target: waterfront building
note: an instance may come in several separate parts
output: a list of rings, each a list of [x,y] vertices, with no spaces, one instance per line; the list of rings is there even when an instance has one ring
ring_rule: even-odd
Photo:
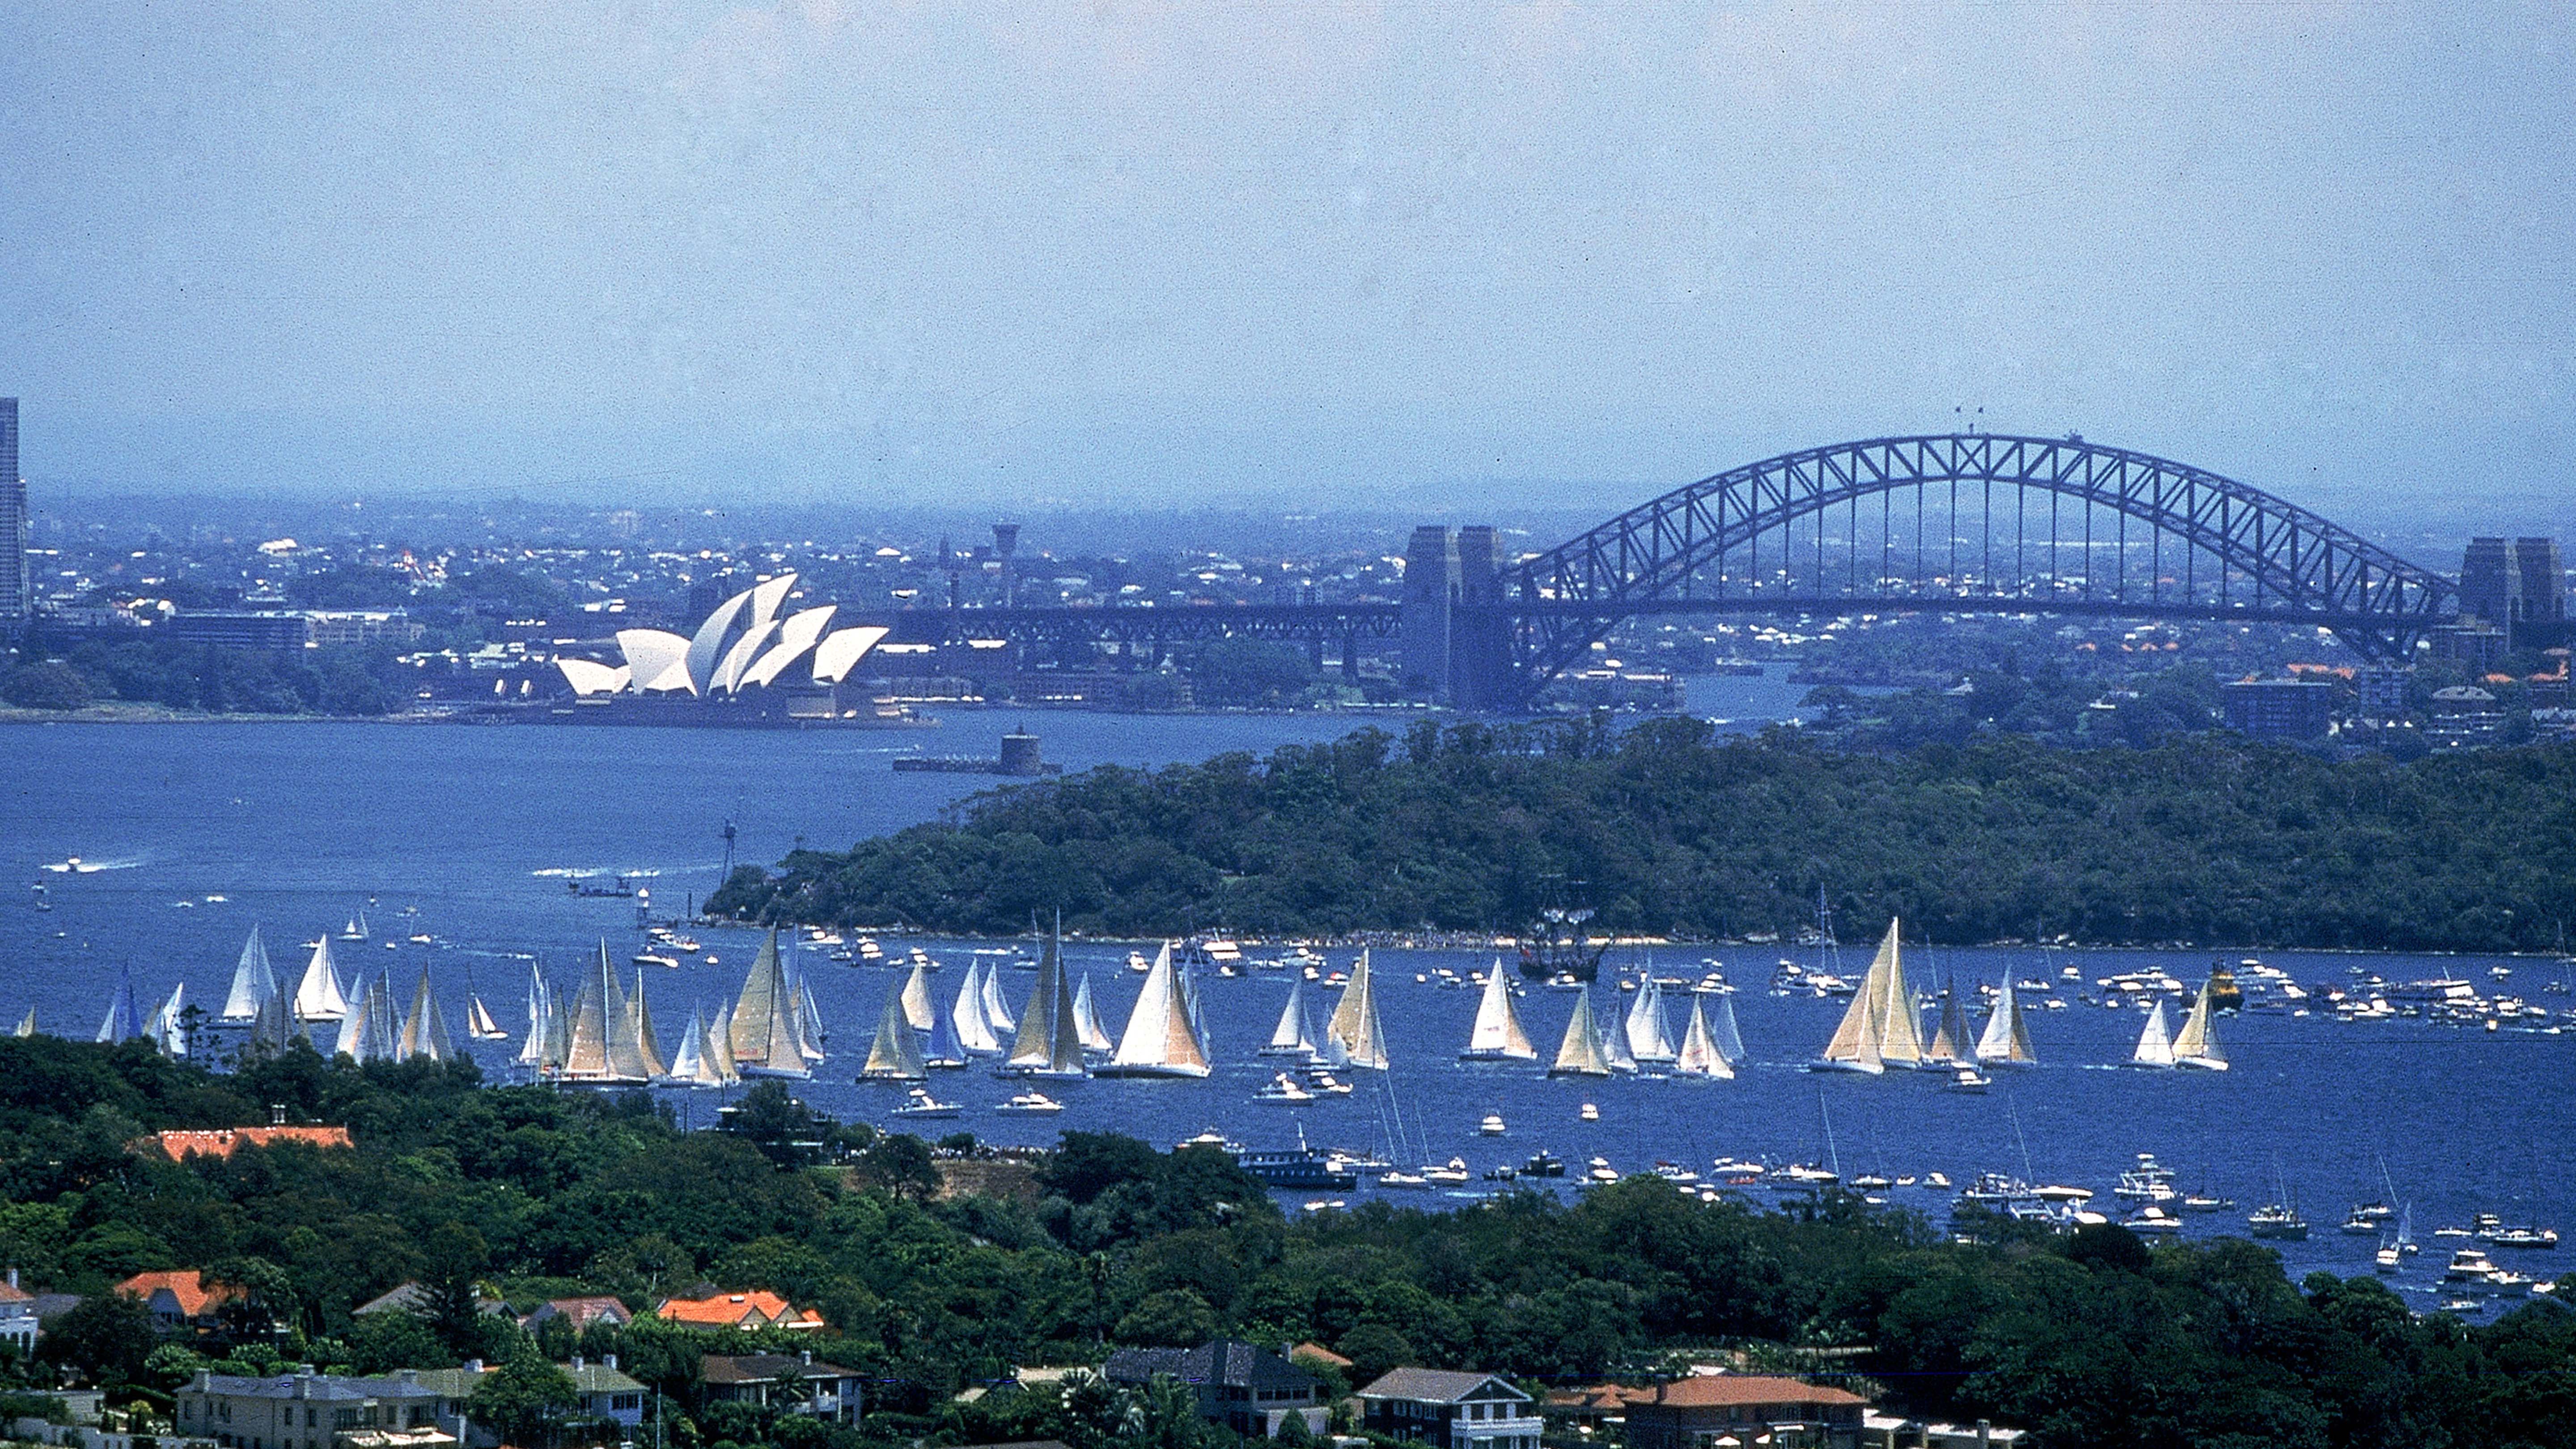
[[[31,611],[33,591],[27,565],[28,508],[25,482],[19,471],[19,410],[17,397],[0,398],[0,636],[12,633]]]
[[[747,1403],[769,1412],[808,1416],[829,1422],[855,1425],[863,1413],[863,1376],[856,1370],[817,1360],[810,1351],[797,1354],[701,1355],[701,1377],[709,1401]]]
[[[199,1372],[174,1395],[173,1417],[180,1436],[212,1440],[224,1449],[346,1449],[397,1444],[432,1445],[455,1442],[438,1424],[443,1395],[417,1371],[405,1370],[388,1377],[365,1378],[318,1374],[308,1363],[292,1373],[262,1378]]]
[[[1867,1401],[1858,1394],[1784,1377],[1724,1374],[1697,1375],[1626,1394],[1625,1441],[1629,1449],[1705,1449],[1728,1437],[1737,1442],[1812,1445],[1819,1449],[1860,1449]]]
[[[229,649],[260,651],[298,651],[313,643],[313,622],[304,612],[275,610],[271,611],[180,611],[155,627],[167,631],[165,637],[180,642]]]
[[[1279,1354],[1246,1342],[1221,1339],[1190,1349],[1124,1349],[1110,1355],[1101,1368],[1102,1378],[1121,1385],[1144,1386],[1160,1375],[1175,1379],[1193,1388],[1201,1417],[1245,1437],[1276,1437],[1292,1416],[1302,1420],[1309,1433],[1322,1434],[1329,1414],[1321,1381]]]
[[[1360,1391],[1365,1428],[1373,1434],[1431,1445],[1436,1449],[1538,1449],[1544,1423],[1530,1397],[1499,1376],[1471,1371],[1446,1371],[1406,1367],[1390,1371]]]

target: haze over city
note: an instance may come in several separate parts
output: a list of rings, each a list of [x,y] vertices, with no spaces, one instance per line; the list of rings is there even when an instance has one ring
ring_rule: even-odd
[[[160,12],[39,2],[0,15],[5,388],[26,400],[25,473],[45,493],[353,496],[517,491],[562,501],[1241,503],[1426,508],[1504,497],[1604,512],[1718,468],[1807,444],[1960,426],[2091,437],[2217,468],[2364,527],[2473,490],[2481,528],[2556,527],[2571,453],[2571,15],[2561,7],[2202,6],[1294,7],[435,4],[391,10],[219,2]]]

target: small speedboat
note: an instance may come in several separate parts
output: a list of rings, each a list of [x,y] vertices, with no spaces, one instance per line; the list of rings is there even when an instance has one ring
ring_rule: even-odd
[[[1604,1157],[1594,1156],[1588,1163],[1585,1177],[1587,1182],[1598,1184],[1609,1184],[1619,1181],[1620,1176]]]
[[[2400,1272],[2402,1261],[2400,1250],[2394,1243],[2382,1241],[2374,1256],[2375,1270],[2382,1275],[2394,1275]]]
[[[1389,1171],[1377,1177],[1377,1184],[1380,1188],[1390,1190],[1425,1190],[1431,1185],[1426,1175],[1393,1171]]]
[[[1043,1114],[1061,1112],[1063,1108],[1062,1104],[1040,1092],[1032,1090],[1015,1095],[994,1110],[1001,1112],[1029,1114]]]
[[[1972,1094],[1983,1094],[1992,1086],[1992,1079],[1973,1065],[1962,1065],[1956,1068],[1950,1081],[1945,1084],[1948,1091]]]
[[[2183,1232],[2183,1220],[2159,1205],[2150,1203],[2125,1218],[2123,1223],[2130,1231],[2144,1235],[2175,1235]]]
[[[1505,1135],[1507,1128],[1504,1118],[1498,1113],[1487,1113],[1479,1124],[1479,1135],[1494,1137]]]
[[[1350,1096],[1354,1090],[1353,1084],[1341,1081],[1325,1070],[1315,1069],[1309,1072],[1306,1088],[1314,1096]]]
[[[1579,1112],[1579,1120],[1586,1122],[1599,1122],[1600,1114],[1596,1105],[1588,1101],[1581,1104]]]
[[[958,1118],[962,1110],[960,1104],[940,1102],[923,1087],[915,1086],[909,1090],[906,1101],[893,1109],[892,1116],[921,1119]]]
[[[1279,1073],[1268,1083],[1256,1091],[1254,1100],[1268,1103],[1294,1105],[1301,1105],[1313,1102],[1317,1096],[1286,1073]]]
[[[1241,1145],[1230,1141],[1217,1128],[1211,1127],[1193,1136],[1175,1143],[1176,1149],[1199,1147],[1207,1147],[1230,1153],[1238,1154],[1243,1150]]]
[[[1454,1157],[1445,1166],[1426,1166],[1420,1174],[1426,1183],[1438,1186],[1450,1186],[1467,1184],[1473,1176],[1462,1159]]]

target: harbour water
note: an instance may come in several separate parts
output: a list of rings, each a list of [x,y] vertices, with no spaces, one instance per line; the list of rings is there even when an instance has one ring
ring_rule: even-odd
[[[634,871],[666,915],[717,881],[725,820],[738,824],[737,859],[769,863],[799,841],[826,848],[926,819],[989,780],[891,770],[893,752],[990,753],[1003,732],[1025,721],[1067,767],[1152,763],[1338,736],[1357,724],[1346,715],[1145,718],[1035,713],[963,713],[922,734],[230,724],[0,726],[0,880],[0,1017],[87,1039],[123,966],[147,1007],[184,979],[192,1001],[217,1009],[245,932],[257,921],[290,982],[311,939],[367,912],[370,940],[333,943],[344,969],[389,970],[403,998],[426,964],[456,1020],[469,982],[516,1036],[531,958],[562,974],[604,939],[621,964],[636,949],[636,900],[577,896],[569,884]],[[920,1130],[1035,1145],[1066,1129],[1130,1131],[1166,1145],[1210,1127],[1252,1147],[1316,1144],[1383,1151],[1407,1168],[1461,1157],[1475,1175],[1548,1148],[1578,1174],[1594,1155],[1631,1174],[1668,1160],[1705,1173],[1713,1156],[1823,1162],[1894,1177],[1998,1171],[2107,1190],[2136,1153],[2152,1152],[2192,1189],[2223,1192],[2237,1209],[2191,1221],[2191,1234],[2243,1229],[2245,1212],[2288,1192],[2314,1226],[2309,1241],[2277,1244],[2292,1269],[2367,1273],[2377,1240],[2335,1231],[2350,1203],[2382,1197],[2382,1164],[2424,1247],[2399,1283],[2427,1295],[2452,1241],[2432,1235],[2481,1211],[2561,1229],[2576,1225],[2566,1164],[2576,1105],[2576,1035],[2259,1014],[2223,1022],[2229,1073],[2128,1071],[2139,1015],[2074,1004],[2030,1013],[2040,1066],[2007,1073],[1982,1097],[1947,1092],[1940,1074],[1813,1075],[1800,1068],[1832,1031],[1841,1002],[1766,993],[1774,962],[1811,948],[1663,948],[1657,973],[1694,979],[1718,962],[1730,980],[1750,1058],[1735,1081],[1546,1081],[1535,1066],[1460,1065],[1476,994],[1415,979],[1486,967],[1491,951],[1379,951],[1376,962],[1392,1066],[1348,1096],[1290,1108],[1252,1099],[1276,1066],[1256,1057],[1288,990],[1284,971],[1202,978],[1217,1070],[1208,1080],[1048,1083],[1067,1110],[1049,1118],[994,1114],[1016,1086],[981,1069],[936,1074],[931,1089],[967,1110]],[[835,1116],[886,1123],[902,1089],[853,1080],[896,970],[839,965],[803,954],[835,1054],[799,1093]],[[2392,981],[2448,975],[2564,1009],[2555,962],[2259,952],[2302,982],[2343,982],[2356,961]],[[2152,964],[2197,983],[2213,955],[1941,947],[1908,966],[1971,981],[2049,976],[2071,961],[2090,980]],[[656,1019],[668,1030],[738,991],[755,939],[749,931],[707,928],[701,958],[645,972]],[[1113,1033],[1138,988],[1125,943],[1070,943],[1068,963],[1090,974]],[[1574,998],[1533,988],[1518,1003],[1534,1039],[1551,1052]],[[1795,702],[1779,680],[1747,680],[1758,701],[1693,704],[1737,719]],[[950,997],[976,943],[932,941],[935,991]],[[1946,1218],[1949,1196],[1920,1186],[1890,1190],[1889,1202]],[[2498,1254],[2511,1268],[2547,1279],[2555,1253]],[[492,1076],[507,1080],[515,1041],[477,1047]],[[1433,1206],[1458,1199],[1419,1190],[1389,1197]],[[701,1093],[682,1107],[702,1121],[717,1099]],[[1487,1112],[1508,1124],[1499,1139],[1477,1135]],[[1003,973],[1014,1005],[1034,978]],[[49,873],[72,855],[103,870]],[[1364,1199],[1368,1190],[1290,1196]],[[1388,1151],[1394,1122],[1411,1145]]]

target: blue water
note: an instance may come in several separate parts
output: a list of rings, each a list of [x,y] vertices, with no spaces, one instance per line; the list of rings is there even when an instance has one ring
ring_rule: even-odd
[[[933,731],[861,733],[238,724],[0,726],[0,881],[0,1022],[34,1007],[45,1029],[87,1038],[123,963],[148,1007],[184,979],[195,1002],[218,1010],[245,931],[258,921],[290,986],[311,938],[366,908],[377,940],[336,949],[344,967],[392,968],[402,997],[426,962],[457,1018],[468,980],[516,1034],[530,953],[560,972],[605,938],[620,962],[635,948],[634,901],[574,897],[561,871],[644,870],[665,912],[717,880],[723,820],[739,824],[738,858],[772,862],[798,840],[826,848],[927,818],[992,780],[890,770],[896,752],[991,753],[1001,732],[1025,720],[1071,769],[1102,761],[1146,764],[1339,736],[1353,721],[1316,716],[1138,717],[958,712]],[[1482,968],[1492,952],[1380,952],[1377,958],[1394,1068],[1354,1096],[1291,1109],[1251,1100],[1272,1068],[1254,1055],[1285,999],[1282,972],[1205,980],[1205,1012],[1220,1067],[1206,1082],[1095,1081],[1048,1088],[1068,1109],[1052,1119],[993,1114],[1015,1087],[982,1071],[940,1074],[934,1090],[968,1106],[963,1120],[920,1127],[1037,1144],[1068,1128],[1128,1131],[1166,1144],[1211,1126],[1247,1144],[1378,1145],[1392,1108],[1432,1161],[1460,1155],[1477,1172],[1547,1147],[1579,1169],[1594,1154],[1631,1173],[1668,1159],[1705,1171],[1713,1155],[1822,1160],[1893,1175],[2001,1170],[2104,1189],[2139,1151],[2238,1201],[2237,1213],[2192,1221],[2194,1234],[2228,1229],[2286,1186],[2317,1229],[2308,1243],[2279,1245],[2292,1268],[2366,1272],[2375,1241],[2334,1232],[2347,1204],[2380,1196],[2382,1160],[2426,1247],[2402,1284],[2423,1291],[2450,1245],[2431,1233],[2481,1210],[2564,1229],[2576,1225],[2566,1164],[2576,1097],[2576,1037],[2250,1015],[2221,1029],[2236,1069],[2223,1075],[2123,1071],[2139,1017],[2076,1004],[2030,1018],[2042,1061],[1980,1097],[1947,1093],[1936,1073],[1812,1076],[1798,1067],[1830,1033],[1841,1003],[1769,996],[1762,989],[1784,947],[1662,948],[1665,973],[1695,977],[1712,957],[1728,970],[1751,1060],[1734,1082],[1547,1082],[1532,1068],[1458,1064],[1476,995],[1415,982],[1416,973]],[[802,1095],[832,1114],[885,1123],[900,1090],[851,1080],[896,971],[836,965],[805,957],[836,1053]],[[2510,960],[2510,982],[2490,983],[2487,958],[2265,954],[2305,983],[2340,982],[2357,959],[2390,981],[2450,974],[2558,1008],[2554,964]],[[665,1032],[736,992],[755,939],[749,931],[698,931],[719,963],[650,970],[646,987]],[[1973,979],[2053,975],[2035,950],[1944,948],[1912,964]],[[1136,991],[1125,944],[1076,943],[1067,956],[1092,975],[1114,1033]],[[2196,982],[2208,953],[2058,952],[2090,978],[2153,963]],[[1572,998],[1536,989],[1519,1003],[1532,1035],[1552,1054]],[[928,941],[952,994],[969,947]],[[1943,1217],[1947,1196],[1916,1187],[1889,1198]],[[2511,1267],[2548,1278],[2555,1254],[2498,1254]],[[72,854],[112,867],[92,875],[42,872]],[[1510,1126],[1499,1141],[1475,1135],[1489,1110]],[[500,1077],[516,1041],[481,1049]],[[1749,713],[1739,700],[1693,701],[1706,713]],[[26,884],[41,880],[55,909],[38,913]],[[1012,972],[1005,987],[1016,1004],[1033,978]],[[435,945],[381,944],[421,929]]]

